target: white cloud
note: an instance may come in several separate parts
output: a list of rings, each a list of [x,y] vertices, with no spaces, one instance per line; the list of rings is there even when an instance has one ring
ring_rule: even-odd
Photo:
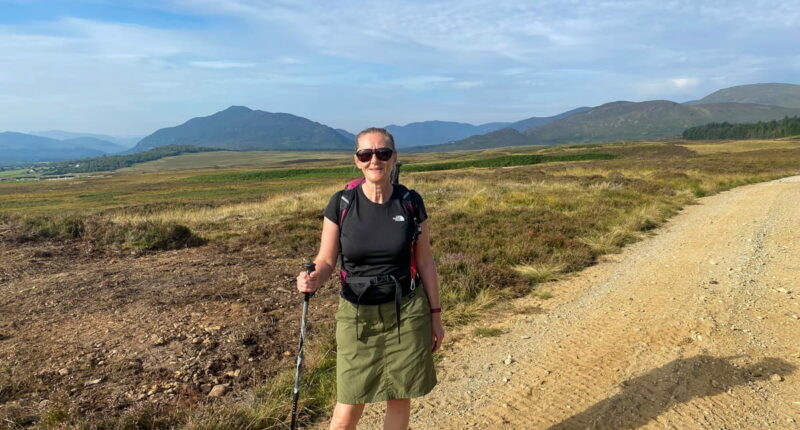
[[[700,83],[700,80],[696,78],[673,78],[669,81],[678,89],[683,90],[692,89]]]
[[[702,81],[701,79],[692,77],[681,77],[677,78],[670,78],[643,80],[635,82],[632,85],[637,95],[641,98],[669,98],[675,95],[681,95],[691,93]]]
[[[196,67],[212,69],[227,69],[246,68],[253,67],[256,65],[252,63],[233,62],[227,61],[193,61],[188,64]]]

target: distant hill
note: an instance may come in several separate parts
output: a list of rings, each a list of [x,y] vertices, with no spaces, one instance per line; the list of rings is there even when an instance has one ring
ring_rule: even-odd
[[[119,153],[125,151],[127,148],[112,142],[91,137],[81,137],[77,138],[61,140],[65,143],[77,147],[83,147],[98,150],[108,154]]]
[[[522,131],[542,125],[591,108],[582,107],[549,117],[533,117],[514,122],[496,122],[474,125],[467,123],[443,121],[429,121],[410,123],[404,126],[392,125],[384,127],[393,134],[398,148],[403,148],[441,144],[459,140],[473,136],[494,132],[506,128],[510,128],[518,131]],[[502,136],[508,137],[509,133],[503,133]]]
[[[515,133],[509,128],[444,144],[414,149],[416,151],[437,151],[499,147],[505,146],[613,141],[618,140],[632,140],[655,139],[678,136],[688,128],[714,122],[742,123],[773,120],[800,114],[800,109],[741,103],[724,103],[689,105],[663,100],[639,102],[618,101],[585,110]]]
[[[334,130],[346,138],[350,141],[352,145],[355,145],[355,135],[343,129],[338,128]]]
[[[512,128],[518,131],[523,131],[543,125],[569,116],[578,113],[584,112],[593,109],[590,107],[581,107],[556,115],[549,117],[533,117],[509,124],[508,127]]]
[[[193,118],[179,126],[161,129],[142,139],[130,152],[137,152],[168,145],[189,145],[236,150],[347,150],[352,148],[352,142],[332,128],[305,118],[285,113],[273,113],[250,109],[242,106],[232,106],[227,109],[206,117]]]
[[[601,142],[605,141],[655,139],[680,135],[687,128],[714,122],[728,122],[732,123],[766,121],[800,114],[800,109],[741,103],[726,103],[687,105],[663,100],[642,102],[612,102],[544,125],[525,132],[534,142],[548,144],[576,142]]]
[[[457,150],[480,149],[510,146],[522,146],[535,144],[532,138],[512,128],[504,128],[485,134],[472,136],[462,140],[435,145],[431,145],[418,147],[412,147],[405,150],[408,152],[433,152]]]
[[[96,149],[77,145],[73,143],[34,135],[12,132],[0,133],[0,164],[27,163],[50,161],[56,161],[79,158],[103,156],[104,152]]]
[[[60,140],[69,140],[79,138],[92,138],[112,143],[116,146],[110,148],[113,149],[105,152],[112,153],[121,151],[133,147],[141,138],[141,136],[117,137],[108,135],[92,133],[71,132],[60,130],[51,130],[47,131],[39,131],[29,132],[29,134]]]
[[[447,121],[426,121],[410,123],[402,126],[392,124],[384,127],[393,135],[397,148],[407,148],[413,146],[431,145],[461,139],[473,135],[486,133],[495,130],[492,126],[486,127],[478,126],[466,123]],[[505,127],[505,123],[493,123],[500,128]]]
[[[692,103],[694,104],[727,103],[750,103],[795,108],[800,108],[800,85],[777,83],[766,83],[762,84],[742,85],[719,90],[699,100]]]

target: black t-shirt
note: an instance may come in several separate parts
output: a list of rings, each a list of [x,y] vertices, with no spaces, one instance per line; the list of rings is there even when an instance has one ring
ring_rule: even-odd
[[[408,209],[404,209],[402,196],[398,187],[394,187],[391,197],[385,202],[380,204],[372,202],[365,196],[360,184],[355,190],[355,197],[348,208],[341,231],[341,248],[345,269],[349,276],[368,277],[391,274],[408,274],[410,270],[410,252],[414,229],[413,220],[405,219],[409,216]],[[343,190],[332,196],[324,212],[326,218],[339,225],[339,214],[336,209],[343,207],[340,201]],[[424,203],[420,195],[411,190],[410,196],[419,224],[427,219]]]

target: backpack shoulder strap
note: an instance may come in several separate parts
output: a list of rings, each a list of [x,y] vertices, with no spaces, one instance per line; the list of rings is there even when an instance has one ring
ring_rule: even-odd
[[[415,191],[409,189],[403,185],[399,184],[395,184],[394,186],[397,187],[402,199],[404,208],[408,210],[410,215],[414,222],[417,226],[420,224],[417,215],[417,206],[414,197]]]
[[[340,269],[340,280],[343,286],[345,285],[347,273],[344,268],[344,259],[341,241],[344,219],[348,212],[350,206],[355,199],[358,186],[365,181],[363,178],[348,182],[343,190],[339,192],[339,198],[337,201],[337,213],[339,230],[338,233]]]

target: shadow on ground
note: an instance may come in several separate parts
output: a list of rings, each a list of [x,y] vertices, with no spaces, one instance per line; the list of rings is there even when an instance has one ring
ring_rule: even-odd
[[[732,359],[741,357],[725,357],[721,358],[704,355],[700,355],[691,358],[675,360],[646,374],[621,383],[622,392],[602,401],[550,428],[550,430],[599,429],[636,429],[653,420],[677,404],[686,403],[697,397],[707,397],[722,393],[735,386],[759,380],[768,379],[775,374],[785,376],[795,371],[797,367],[779,358],[765,358],[749,367],[741,367],[731,363]]]

